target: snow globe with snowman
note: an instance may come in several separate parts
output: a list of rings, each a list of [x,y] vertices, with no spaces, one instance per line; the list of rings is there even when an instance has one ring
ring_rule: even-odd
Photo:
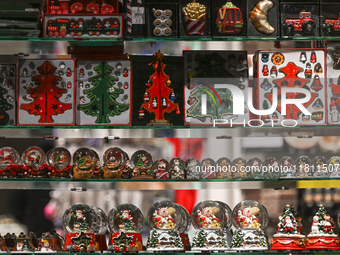
[[[268,244],[266,236],[263,230],[268,223],[269,217],[268,213],[266,209],[263,205],[256,201],[250,200],[245,200],[236,205],[233,210],[233,223],[236,230],[231,243],[231,249],[235,251],[264,251],[268,250]]]
[[[108,214],[109,226],[111,234],[108,249],[109,251],[118,252],[135,252],[143,250],[142,243],[142,238],[140,233],[144,226],[144,217],[140,209],[134,205],[126,203],[119,205],[111,210]]]
[[[313,215],[313,220],[311,228],[311,232],[307,236],[306,249],[338,249],[339,245],[338,235],[335,232],[335,224],[332,217],[328,214],[324,206],[325,205],[320,204],[318,210],[314,216]]]
[[[187,222],[185,222],[185,217],[183,217],[182,209],[176,204],[170,201],[161,201],[153,204],[148,213],[148,223],[151,229],[147,243],[147,251],[184,251],[184,245],[180,236],[179,230],[180,226],[187,225]]]
[[[223,230],[226,226],[230,226],[229,222],[230,222],[231,215],[227,213],[226,207],[222,203],[215,201],[207,200],[199,203],[194,207],[191,215],[193,221],[193,225],[196,230],[193,238],[192,245],[192,251],[224,251],[229,250],[228,240],[224,231]]]
[[[271,245],[271,250],[304,250],[305,244],[305,235],[301,234],[302,225],[301,222],[301,218],[297,216],[296,212],[293,206],[287,204],[284,209],[282,215],[279,216],[277,226],[277,231],[275,235],[274,233],[273,239]]]
[[[95,251],[99,250],[99,244],[95,240],[95,235],[96,221],[97,215],[95,210],[91,206],[82,203],[78,203],[71,206],[66,210],[63,216],[63,226],[66,233],[65,243],[64,246],[64,250],[72,252],[84,252]]]

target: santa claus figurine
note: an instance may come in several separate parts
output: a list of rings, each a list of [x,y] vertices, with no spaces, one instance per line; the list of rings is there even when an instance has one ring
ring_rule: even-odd
[[[201,226],[206,229],[211,228],[218,228],[220,227],[219,220],[215,215],[214,212],[214,208],[210,207],[206,207],[199,211],[198,212],[198,220]]]
[[[173,229],[175,226],[175,222],[174,218],[171,217],[172,212],[171,208],[160,208],[159,210],[154,212],[153,216],[153,220],[156,224],[159,229]]]

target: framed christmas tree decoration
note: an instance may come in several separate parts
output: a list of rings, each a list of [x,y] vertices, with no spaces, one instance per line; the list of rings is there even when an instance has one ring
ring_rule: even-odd
[[[70,125],[74,124],[74,59],[23,59],[19,61],[18,104],[17,110],[18,116],[18,125]]]
[[[16,91],[15,87],[16,81],[16,65],[2,64],[0,66],[0,126],[4,125],[8,126],[9,125],[16,125]]]
[[[131,89],[131,64],[129,60],[105,60],[81,60],[77,61],[77,114],[76,121],[78,125],[130,125]]]

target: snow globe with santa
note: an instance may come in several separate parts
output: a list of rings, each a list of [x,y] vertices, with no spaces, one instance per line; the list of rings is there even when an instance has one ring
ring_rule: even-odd
[[[324,206],[325,205],[320,204],[318,210],[314,216],[313,215],[313,220],[311,228],[311,232],[307,236],[306,249],[338,249],[339,243],[338,236],[335,232],[335,224],[332,217],[328,214]]]
[[[274,234],[271,246],[271,250],[303,250],[305,246],[305,236],[300,232],[302,227],[301,222],[301,218],[296,216],[296,212],[293,206],[287,204],[284,209],[282,215],[278,216],[277,230],[276,234]]]
[[[71,206],[66,210],[64,214],[62,219],[64,230],[66,231],[66,235],[64,247],[64,250],[72,252],[80,252],[95,251],[99,249],[99,245],[95,240],[95,231],[96,221],[97,215],[94,209],[90,206],[82,203],[78,203]]]
[[[196,230],[193,238],[192,245],[192,251],[224,251],[229,250],[228,241],[225,234],[224,230],[226,226],[230,226],[230,215],[223,204],[216,201],[207,200],[199,203],[194,207],[191,216],[193,221],[193,225]]]
[[[134,205],[126,203],[119,205],[111,210],[108,214],[109,227],[111,234],[108,249],[109,251],[120,252],[134,252],[142,250],[142,238],[140,233],[144,226],[144,217],[140,209]]]
[[[233,237],[231,245],[231,249],[235,251],[263,251],[268,250],[268,244],[264,229],[268,223],[269,217],[268,213],[266,209],[263,205],[256,201],[250,200],[246,200],[239,203],[234,207],[233,212],[233,224],[236,229],[235,233]]]
[[[189,224],[185,220],[182,213],[181,214],[182,209],[180,209],[178,205],[170,201],[161,201],[153,204],[148,213],[148,217],[147,219],[148,223],[151,228],[150,234],[147,243],[147,251],[184,251],[184,245],[180,236],[179,229],[182,225]]]

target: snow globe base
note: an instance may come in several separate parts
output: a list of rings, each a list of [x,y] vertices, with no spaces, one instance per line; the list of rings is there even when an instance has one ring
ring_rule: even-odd
[[[141,234],[133,232],[134,233],[116,232],[111,235],[110,242],[110,246],[109,244],[108,249],[109,251],[118,252],[131,252],[142,251],[143,249]]]
[[[225,251],[230,250],[226,237],[225,233],[223,231],[219,230],[208,230],[200,229],[196,231],[193,239],[191,251]]]
[[[306,249],[339,249],[339,240],[337,235],[333,234],[328,236],[323,235],[315,236],[317,235],[311,236],[313,235],[308,235],[308,238],[306,242]]]
[[[265,251],[269,249],[268,247],[268,243],[264,232],[260,229],[238,229],[233,237],[231,245],[231,250],[236,251]]]
[[[107,250],[107,247],[106,238],[105,234],[95,234],[95,242],[98,243],[99,247],[100,252],[101,251],[103,251]]]
[[[305,236],[303,235],[295,235],[297,236],[288,235],[276,236],[274,235],[271,245],[271,250],[304,250],[305,246]]]
[[[184,246],[179,233],[178,231],[166,230],[162,230],[152,229],[150,232],[149,238],[147,244],[147,251],[184,251]]]
[[[95,242],[95,234],[93,233],[87,233],[82,232],[78,233],[67,233],[66,235],[64,249],[66,251],[74,252],[91,251],[98,251],[99,249],[99,244]]]
[[[189,250],[186,248],[190,247],[190,240],[188,234],[182,233],[180,233],[180,237],[184,246],[184,251]]]

